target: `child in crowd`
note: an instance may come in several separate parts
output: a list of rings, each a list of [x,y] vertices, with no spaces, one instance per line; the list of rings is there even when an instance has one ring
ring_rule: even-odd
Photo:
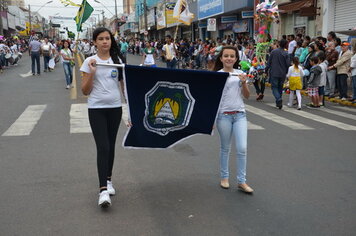
[[[308,94],[311,98],[312,103],[307,105],[311,108],[320,108],[319,101],[319,92],[318,94],[320,82],[322,70],[320,66],[318,65],[319,61],[319,58],[316,56],[312,56],[310,59],[310,65],[312,66],[310,70],[310,75],[307,83],[308,89]]]
[[[320,76],[320,82],[318,91],[319,95],[319,106],[324,106],[324,98],[325,92],[324,88],[326,85],[327,75],[327,71],[328,63],[326,59],[326,56],[324,52],[319,52],[317,55],[319,59],[319,65],[322,70],[322,72]]]
[[[293,61],[293,65],[289,67],[287,77],[289,81],[289,90],[290,88],[289,102],[287,105],[291,108],[293,104],[294,92],[295,92],[297,97],[298,105],[297,109],[301,111],[301,90],[303,86],[302,83],[302,79],[304,75],[303,68],[299,64],[299,59],[298,57],[294,57],[292,61]]]

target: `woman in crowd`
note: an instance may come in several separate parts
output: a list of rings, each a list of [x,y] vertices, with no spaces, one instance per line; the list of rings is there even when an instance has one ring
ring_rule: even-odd
[[[107,207],[111,205],[110,195],[115,195],[115,190],[112,183],[112,174],[115,152],[115,148],[116,138],[120,123],[122,114],[122,108],[121,95],[124,94],[124,86],[122,78],[122,71],[115,67],[95,66],[96,63],[116,64],[120,64],[124,62],[123,58],[119,51],[118,47],[112,34],[107,28],[99,27],[93,33],[93,41],[97,48],[97,54],[86,59],[83,64],[80,70],[83,72],[82,91],[84,95],[89,95],[88,104],[89,121],[95,141],[97,150],[97,166],[99,181],[99,185],[100,191],[98,205],[102,207]]]
[[[243,97],[247,99],[249,97],[250,93],[247,83],[247,77],[241,70],[237,70],[239,63],[239,53],[236,47],[226,46],[222,50],[217,57],[214,67],[214,71],[233,73],[235,75],[230,75],[227,80],[223,92],[221,102],[218,113],[217,122],[217,126],[220,137],[221,146],[220,149],[220,177],[221,179],[220,186],[225,189],[229,189],[229,158],[232,135],[234,137],[237,151],[237,155],[236,159],[237,165],[237,180],[239,189],[247,193],[252,193],[253,189],[246,184],[246,168],[247,146],[247,123],[245,107],[243,100]]]
[[[63,66],[65,74],[66,84],[66,89],[67,89],[71,88],[72,84],[73,76],[74,56],[74,55],[70,47],[70,45],[69,41],[65,40],[63,40],[63,49],[61,49],[60,53],[62,57]]]

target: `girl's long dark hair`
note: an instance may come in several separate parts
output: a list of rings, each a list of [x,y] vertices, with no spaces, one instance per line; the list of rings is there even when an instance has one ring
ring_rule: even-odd
[[[239,65],[240,60],[239,59],[239,52],[237,48],[233,46],[224,46],[220,52],[217,56],[214,66],[213,71],[218,71],[222,69],[223,67],[223,63],[222,63],[220,58],[222,57],[224,50],[229,49],[234,50],[237,60],[233,66],[233,68],[237,69]]]
[[[98,35],[104,32],[108,32],[110,36],[111,40],[110,54],[111,58],[115,64],[121,64],[119,58],[121,59],[123,63],[126,63],[126,61],[124,57],[122,55],[120,51],[113,35],[110,31],[110,30],[104,27],[98,27],[100,28],[96,28],[93,33],[93,39],[95,42],[98,36]]]
[[[68,44],[68,48],[72,53],[71,45],[69,41],[70,40],[63,40],[61,41],[62,43],[61,47],[62,45],[62,49],[64,49],[64,43],[67,42]],[[57,47],[59,46],[58,44]]]

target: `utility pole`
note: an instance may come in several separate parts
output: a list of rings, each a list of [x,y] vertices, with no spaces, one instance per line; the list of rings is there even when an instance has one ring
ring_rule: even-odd
[[[30,5],[28,5],[29,11],[29,35],[28,35],[29,37],[32,33],[32,29],[31,14],[31,10]]]
[[[104,10],[102,10],[101,14],[102,12],[102,27],[105,27],[105,21]]]
[[[118,19],[117,8],[117,0],[115,0],[115,18]]]
[[[144,7],[143,11],[144,9],[144,13],[145,27],[145,32],[148,31],[147,22],[147,0],[144,0],[144,4],[143,9]],[[147,35],[144,36],[145,38],[146,41],[148,36]]]

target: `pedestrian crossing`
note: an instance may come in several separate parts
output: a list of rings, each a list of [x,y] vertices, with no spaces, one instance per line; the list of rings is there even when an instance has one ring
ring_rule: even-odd
[[[331,127],[346,131],[356,131],[356,109],[340,107],[325,108],[317,110],[312,110],[306,109],[302,110],[298,110],[284,106],[282,110],[276,109],[274,110],[270,108],[276,106],[271,103],[266,103],[262,104],[260,103],[256,106],[246,104],[246,109],[249,115],[248,118],[248,130],[264,131],[268,130],[271,124],[278,125],[281,129],[300,130],[308,131],[313,130],[320,129],[320,125],[316,127],[315,122]],[[41,120],[43,120],[43,115],[46,111],[47,105],[29,105],[19,116],[8,129],[3,132],[1,136],[5,137],[28,136],[31,134]],[[80,104],[71,104],[68,113],[70,129],[69,134],[86,134],[91,133],[91,130],[88,117],[87,105],[85,102]],[[128,122],[128,108],[124,104],[122,120],[126,125]],[[250,114],[256,115],[251,117]],[[312,122],[305,122],[305,120],[310,121]],[[255,116],[259,117],[257,120]]]

